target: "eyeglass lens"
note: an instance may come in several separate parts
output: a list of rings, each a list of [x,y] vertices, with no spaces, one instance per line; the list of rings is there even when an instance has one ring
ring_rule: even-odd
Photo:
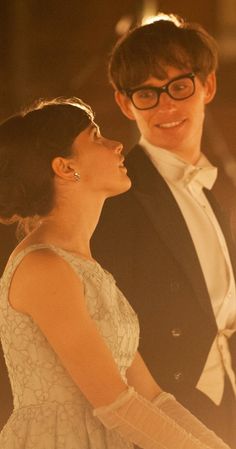
[[[162,92],[166,92],[170,97],[174,99],[179,100],[185,99],[191,96],[194,92],[194,82],[193,77],[183,77],[183,78],[171,81],[164,86],[159,88],[151,87],[144,87],[140,89],[133,92],[131,96],[134,106],[141,109],[147,109],[155,106],[158,104],[159,98]]]

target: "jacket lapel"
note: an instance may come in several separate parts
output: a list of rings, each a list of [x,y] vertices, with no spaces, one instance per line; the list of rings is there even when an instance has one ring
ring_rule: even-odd
[[[159,236],[169,249],[178,263],[190,281],[200,304],[207,314],[213,317],[213,313],[209,296],[198,258],[189,232],[186,223],[175,199],[167,184],[152,164],[141,148],[137,146],[132,151],[127,158],[126,165],[128,169],[128,173],[132,181],[132,193],[138,202],[141,204],[153,227]]]
[[[227,218],[222,210],[219,205],[211,191],[204,189],[204,192],[210,204],[219,223],[224,235],[229,253],[232,265],[235,281],[236,279],[236,255],[234,239],[231,231],[229,222]]]

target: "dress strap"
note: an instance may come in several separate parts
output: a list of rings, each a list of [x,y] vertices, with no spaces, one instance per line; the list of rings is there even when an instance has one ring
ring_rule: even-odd
[[[9,259],[5,268],[4,272],[2,276],[2,281],[9,286],[13,275],[19,265],[25,256],[31,252],[36,251],[42,249],[48,249],[55,253],[66,261],[77,274],[81,274],[85,271],[92,271],[98,272],[103,271],[99,263],[94,260],[90,260],[66,250],[63,249],[52,244],[40,243],[32,244],[18,252],[16,255],[12,254]]]

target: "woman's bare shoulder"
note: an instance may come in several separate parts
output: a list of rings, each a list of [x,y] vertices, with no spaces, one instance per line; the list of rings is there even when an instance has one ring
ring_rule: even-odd
[[[17,247],[12,256],[15,257],[22,252],[26,252],[15,272],[11,283],[9,299],[12,306],[17,310],[28,313],[35,307],[42,306],[42,302],[46,301],[50,298],[51,303],[56,294],[61,298],[66,297],[58,293],[64,292],[68,294],[72,291],[76,291],[76,294],[80,294],[83,290],[82,282],[78,275],[72,269],[68,262],[61,257],[49,247],[35,244],[36,245],[21,245],[21,247]]]

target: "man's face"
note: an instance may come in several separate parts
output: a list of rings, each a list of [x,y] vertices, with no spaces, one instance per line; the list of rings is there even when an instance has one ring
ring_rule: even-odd
[[[178,155],[187,161],[196,162],[199,156],[204,116],[205,104],[209,103],[215,94],[215,74],[211,73],[203,84],[197,76],[195,76],[195,93],[190,97],[183,100],[175,100],[169,97],[167,93],[161,93],[158,105],[151,109],[145,110],[136,109],[130,99],[119,92],[116,92],[116,100],[124,114],[131,120],[135,120],[141,134],[152,144],[166,149]],[[164,85],[172,79],[189,72],[189,69],[181,70],[174,67],[167,67],[167,77],[164,81],[153,77],[148,78],[141,86],[149,86],[160,87]]]

